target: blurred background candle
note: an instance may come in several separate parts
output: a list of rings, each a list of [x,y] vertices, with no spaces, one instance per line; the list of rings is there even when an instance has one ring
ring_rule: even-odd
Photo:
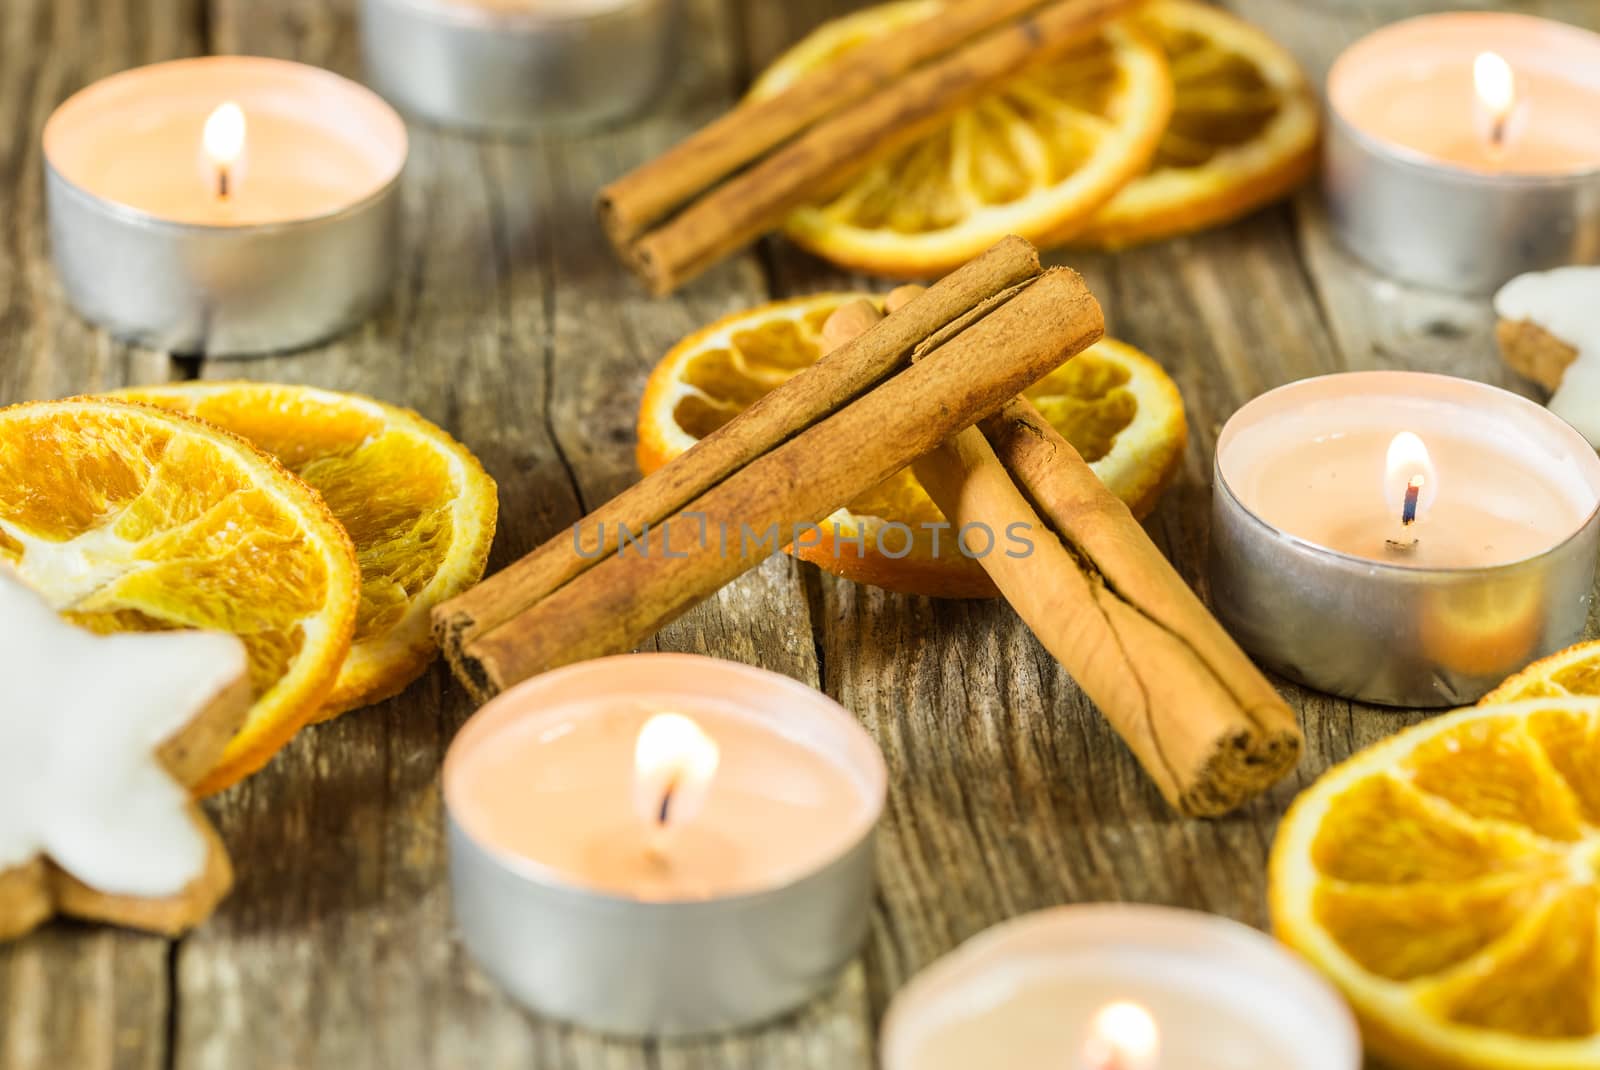
[[[1586,624],[1600,540],[1600,458],[1572,427],[1526,399],[1483,384],[1419,373],[1373,372],[1328,376],[1287,385],[1251,401],[1226,424],[1216,450],[1210,593],[1219,619],[1249,652],[1278,672],[1323,691],[1383,704],[1431,707],[1469,702],[1526,662],[1576,641]]]
[[[703,657],[655,654],[601,659],[540,676],[498,697],[470,722],[449,750],[443,778],[452,838],[452,887],[463,940],[489,973],[533,1010],[610,1032],[640,1035],[700,1033],[732,1028],[773,1016],[811,998],[853,957],[866,932],[872,885],[872,835],[883,806],[887,777],[878,749],[851,716],[818,692],[773,673]]]
[[[396,251],[397,183],[407,155],[407,135],[399,116],[371,91],[326,71],[285,61],[251,57],[208,57],[154,65],[114,75],[79,92],[54,112],[43,133],[52,249],[64,287],[79,312],[123,338],[179,352],[217,356],[297,348],[326,338],[364,317],[386,294]]]
[[[1264,936],[1232,921],[1194,912],[1142,906],[1086,905],[1055,908],[1007,922],[979,935],[919,975],[893,1000],[883,1028],[882,1053],[885,1070],[966,1070],[989,1066],[1022,1070],[1358,1070],[1362,1053],[1354,1019],[1337,994],[1299,961]]]
[[[647,105],[666,84],[674,64],[685,14],[682,0],[362,0],[362,37],[367,69],[374,87],[409,113],[446,125],[513,134],[555,127],[579,127],[615,121]]]
[[[1349,249],[1390,275],[1447,290],[1486,293],[1523,271],[1600,260],[1600,122],[1600,35],[1531,15],[1461,12],[1416,17],[1384,28],[1353,44],[1333,65],[1328,80],[1329,131],[1326,152],[1325,188],[1333,225]]]

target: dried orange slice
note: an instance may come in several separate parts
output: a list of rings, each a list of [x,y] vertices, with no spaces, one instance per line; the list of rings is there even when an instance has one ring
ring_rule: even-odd
[[[1295,802],[1279,830],[1271,858],[1270,899],[1276,932],[1338,983],[1360,1016],[1369,1048],[1397,1066],[1454,1070],[1572,1070],[1600,1065],[1600,890],[1600,697],[1551,697],[1466,709],[1429,721],[1370,747],[1326,774]]]
[[[1261,31],[1217,7],[1192,0],[1152,0],[1131,17],[1140,30],[1161,44],[1176,88],[1173,112],[1148,171],[1125,186],[1074,239],[1111,248],[1185,233],[1236,219],[1292,191],[1310,175],[1315,165],[1320,117],[1314,92],[1293,56]]]
[[[1577,644],[1532,664],[1510,677],[1481,701],[1483,705],[1547,696],[1600,696],[1600,640]]]
[[[245,724],[198,790],[210,794],[259,769],[322,705],[351,646],[360,591],[360,573],[351,541],[318,494],[268,455],[232,434],[178,414],[119,401],[85,398],[17,405],[0,411],[0,561],[8,561],[69,620],[100,633],[197,628],[235,633],[246,645],[254,700]]]
[[[483,573],[497,522],[496,486],[475,457],[443,430],[412,412],[367,397],[298,386],[233,382],[184,382],[136,388],[114,394],[183,412],[242,436],[273,455],[317,490],[353,539],[361,568],[361,599],[353,644],[333,690],[314,719],[322,720],[396,694],[419,676],[438,653],[429,630],[430,608],[475,584]]]
[[[1172,83],[1159,47],[1125,24],[1111,24],[1088,42],[1042,63],[955,115],[946,126],[868,170],[836,196],[793,213],[784,230],[793,241],[845,268],[894,277],[934,277],[956,268],[1011,233],[1033,238],[1067,233],[1083,224],[1129,180],[1146,170],[1172,110]],[[870,8],[825,24],[776,61],[750,91],[757,98],[774,95],[801,75],[924,17],[939,6],[939,0],[913,0]]]
[[[729,317],[681,341],[655,368],[647,384],[639,415],[637,459],[643,472],[653,472],[820,357],[822,326],[839,306],[868,295],[836,292],[768,304]],[[1179,466],[1188,438],[1181,394],[1159,365],[1135,348],[1107,338],[1086,350],[1025,393],[1087,460],[1109,488],[1141,515],[1147,514]],[[980,564],[955,548],[942,514],[907,468],[822,521],[822,541],[796,548],[797,555],[837,575],[896,591],[939,597],[992,597],[998,594]]]

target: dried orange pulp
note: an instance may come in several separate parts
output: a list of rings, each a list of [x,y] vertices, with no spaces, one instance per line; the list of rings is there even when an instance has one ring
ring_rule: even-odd
[[[334,687],[314,719],[319,721],[398,693],[421,674],[438,653],[428,628],[431,607],[471,587],[483,574],[497,522],[496,486],[475,457],[443,430],[414,413],[364,396],[299,386],[237,382],[184,382],[129,389],[116,395],[187,413],[240,435],[270,453],[317,490],[353,539],[361,570],[361,597],[353,644]]]
[[[351,645],[360,593],[360,572],[351,540],[318,494],[275,460],[242,439],[202,422],[144,405],[94,398],[22,404],[0,411],[0,556],[69,620],[100,633],[195,628],[232,632],[246,644],[254,701],[244,726],[198,791],[216,792],[261,767],[318,710],[333,686]]]
[[[1600,641],[1591,641],[1575,645],[1532,664],[1510,677],[1481,701],[1481,705],[1545,696],[1600,696]]]
[[[1172,110],[1173,84],[1159,46],[1125,23],[1112,23],[1093,39],[1029,70],[955,115],[946,126],[870,169],[829,200],[797,211],[784,228],[793,241],[846,268],[895,277],[937,277],[959,266],[1011,233],[1035,239],[1075,231],[1151,162]],[[939,0],[911,0],[869,8],[825,24],[781,57],[757,81],[750,94],[757,98],[774,95],[802,75],[923,18],[939,7]]]
[[[1128,184],[1077,233],[1059,233],[1057,237],[1112,248],[1162,238],[1230,221],[1292,191],[1309,176],[1315,165],[1320,123],[1316,95],[1294,57],[1261,31],[1218,7],[1195,0],[1149,0],[1130,18],[1136,27],[1162,46],[1175,87],[1174,109],[1149,170]]]
[[[1276,932],[1340,985],[1361,1018],[1369,1049],[1400,1067],[1434,1070],[1576,1070],[1600,1066],[1600,955],[1595,934],[1600,912],[1600,698],[1557,696],[1472,708],[1427,721],[1371,747],[1330,771],[1296,801],[1281,826],[1272,852],[1270,898]]]

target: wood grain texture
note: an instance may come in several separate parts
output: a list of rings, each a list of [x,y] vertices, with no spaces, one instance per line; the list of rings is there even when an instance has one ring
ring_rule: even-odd
[[[8,118],[0,127],[0,405],[168,378],[173,370],[168,356],[117,344],[78,319],[66,307],[50,260],[43,197],[42,127],[58,103],[81,87],[125,67],[202,52],[198,0],[9,0],[0,10],[0,113]],[[156,1070],[169,1062],[169,944],[161,939],[59,922],[20,943],[0,947],[0,1070],[70,1067],[86,1070]]]
[[[1305,725],[1308,752],[1297,774],[1266,798],[1222,822],[1175,818],[1099,714],[1002,603],[939,603],[851,585],[779,556],[663,631],[650,645],[754,662],[824,688],[856,713],[883,746],[892,773],[872,931],[865,953],[830,994],[788,1021],[733,1037],[693,1043],[623,1044],[537,1020],[513,1007],[469,963],[452,938],[437,773],[444,748],[471,708],[439,667],[399,697],[305,733],[264,772],[210,805],[237,863],[240,885],[214,921],[179,943],[59,923],[0,952],[0,1070],[225,1070],[557,1067],[584,1070],[864,1070],[873,1064],[874,1029],[894,991],[914,972],[982,928],[1025,911],[1066,902],[1124,900],[1186,905],[1264,925],[1264,868],[1274,826],[1293,795],[1325,767],[1421,716],[1367,708],[1283,686]],[[415,123],[393,299],[372,322],[325,347],[260,361],[183,361],[114,344],[68,311],[47,258],[38,140],[47,113],[74,88],[126,65],[209,50],[291,56],[360,76],[354,0],[9,0],[0,7],[0,106],[14,121],[0,132],[0,404],[179,374],[285,380],[361,391],[421,410],[476,450],[502,486],[501,532],[490,567],[512,561],[633,480],[634,411],[649,367],[675,340],[716,317],[773,296],[863,286],[776,240],[722,266],[670,301],[650,301],[610,254],[588,207],[594,190],[724,109],[762,65],[823,19],[862,6],[854,0],[692,0],[692,48],[671,91],[641,120],[580,138],[482,141]],[[1375,277],[1335,244],[1314,191],[1226,229],[1122,253],[1056,256],[1084,273],[1105,307],[1112,333],[1145,349],[1172,371],[1188,403],[1194,435],[1183,472],[1148,526],[1187,580],[1202,588],[1212,448],[1223,420],[1256,393],[1299,377],[1347,368],[1394,367],[1452,371],[1526,390],[1495,359],[1487,303],[1422,293]],[[1423,6],[1408,0],[1229,0],[1292,47],[1316,77],[1356,33]],[[1526,8],[1600,27],[1592,0],[1530,0]]]

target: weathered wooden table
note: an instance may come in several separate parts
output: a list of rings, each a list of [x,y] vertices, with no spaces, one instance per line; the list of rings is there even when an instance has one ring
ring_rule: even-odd
[[[1092,707],[1003,603],[940,603],[856,587],[779,556],[661,634],[656,645],[757,663],[824,688],[861,717],[888,755],[893,790],[882,830],[879,892],[869,946],[834,991],[798,1016],[750,1035],[686,1044],[619,1044],[532,1019],[501,998],[452,940],[437,775],[445,747],[472,707],[441,666],[400,697],[303,734],[264,772],[210,804],[239,869],[239,887],[210,924],[178,942],[59,922],[0,952],[0,1067],[4,1070],[530,1068],[869,1067],[884,1006],[907,977],[982,928],[1028,910],[1069,902],[1117,899],[1189,906],[1265,925],[1264,870],[1274,824],[1296,792],[1332,762],[1418,718],[1286,688],[1307,729],[1308,752],[1297,775],[1239,815],[1212,823],[1175,818]],[[0,7],[0,404],[169,378],[253,376],[357,390],[421,410],[472,446],[501,483],[503,519],[492,567],[504,565],[631,482],[634,411],[648,368],[676,339],[717,316],[775,296],[859,285],[777,241],[734,260],[672,300],[650,301],[611,258],[588,210],[595,188],[724,109],[767,59],[851,0],[693,0],[691,43],[673,92],[638,123],[575,140],[481,141],[416,125],[405,188],[405,251],[391,305],[369,326],[317,351],[242,363],[130,349],[83,324],[66,308],[47,256],[39,134],[49,112],[77,87],[131,65],[214,51],[288,56],[359,76],[357,28],[351,0],[4,0]],[[1345,369],[1392,367],[1445,371],[1518,387],[1494,356],[1487,303],[1421,294],[1375,278],[1333,244],[1314,190],[1292,203],[1214,233],[1111,256],[1071,256],[1105,305],[1113,332],[1157,356],[1183,387],[1194,431],[1186,467],[1149,526],[1187,578],[1202,583],[1212,449],[1219,424],[1246,399],[1291,379]],[[1233,0],[1233,5],[1291,45],[1319,83],[1333,55],[1363,29],[1417,9],[1339,0]],[[1595,0],[1549,0],[1524,7],[1600,28]]]

